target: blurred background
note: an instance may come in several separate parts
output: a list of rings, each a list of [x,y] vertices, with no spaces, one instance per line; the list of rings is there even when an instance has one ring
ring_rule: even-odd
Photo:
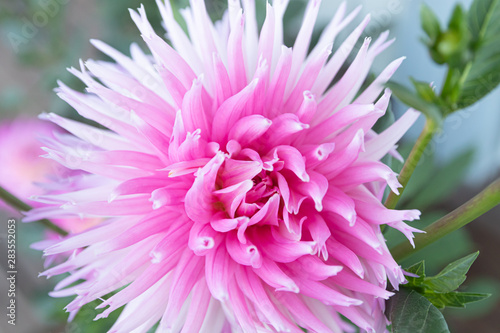
[[[90,38],[100,39],[127,54],[131,42],[142,44],[137,30],[130,19],[127,8],[136,8],[143,2],[153,26],[159,32],[163,31],[154,0],[115,0],[0,0],[0,185],[23,197],[38,193],[35,183],[46,180],[43,175],[50,174],[65,177],[70,172],[37,156],[44,154],[38,147],[37,134],[56,130],[35,118],[42,112],[53,112],[82,121],[76,113],[52,92],[58,78],[73,88],[83,90],[81,83],[66,71],[66,67],[77,67],[79,59],[105,59],[89,43]],[[423,210],[422,220],[412,225],[422,228],[463,203],[500,175],[500,93],[498,88],[480,102],[451,116],[446,120],[443,132],[436,136],[427,150],[401,201],[402,206]],[[468,305],[467,309],[448,309],[444,311],[452,332],[498,332],[500,325],[500,265],[497,260],[500,250],[500,211],[497,207],[467,227],[452,234],[403,262],[403,268],[425,258],[429,274],[435,274],[450,262],[480,249],[481,253],[471,270],[465,288],[470,291],[493,293],[492,297],[482,302]],[[52,298],[47,295],[57,281],[36,278],[43,268],[40,252],[29,248],[31,243],[56,236],[47,233],[39,224],[20,224],[20,214],[0,204],[0,252],[6,253],[6,220],[12,217],[17,219],[18,319],[15,333],[105,332],[117,316],[91,323],[97,312],[90,306],[85,307],[72,323],[66,324],[67,317],[62,309],[70,300]],[[372,18],[364,34],[374,37],[389,28],[396,42],[376,60],[372,73],[377,74],[392,60],[403,55],[407,57],[393,79],[409,87],[409,76],[441,86],[446,69],[433,63],[420,39],[423,35],[419,21],[420,0],[350,0],[347,8],[351,10],[361,3],[363,11],[351,26],[360,22],[361,17],[371,12]],[[286,44],[291,46],[301,22],[306,0],[291,0],[285,19]],[[333,15],[340,1],[324,0],[316,28],[316,37]],[[447,21],[457,0],[426,1],[438,15],[443,24]],[[226,7],[226,0],[205,0],[213,20],[220,19]],[[424,122],[415,125],[400,148],[402,154],[407,155]],[[0,309],[6,307],[5,259],[0,259]],[[390,114],[397,118],[406,108],[395,100]],[[396,233],[388,232],[387,239],[393,245],[403,240]],[[171,0],[176,9],[186,7],[188,0]],[[257,0],[260,19],[264,17],[265,0]],[[10,332],[3,315],[0,320],[0,332]],[[388,115],[378,126],[382,129],[392,119]],[[473,0],[459,1],[467,9]],[[395,170],[402,167],[397,162],[389,161]],[[87,220],[83,228],[98,222]]]

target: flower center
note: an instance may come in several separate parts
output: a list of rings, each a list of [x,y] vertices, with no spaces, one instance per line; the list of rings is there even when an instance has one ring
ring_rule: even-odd
[[[195,180],[185,197],[185,205],[187,216],[196,223],[190,237],[194,252],[200,255],[204,252],[198,246],[201,242],[193,240],[207,236],[216,240],[215,244],[225,242],[245,248],[262,243],[266,237],[277,237],[287,244],[292,240],[302,239],[301,227],[304,222],[306,211],[314,211],[320,206],[324,184],[319,185],[311,184],[311,176],[306,172],[305,158],[301,152],[292,146],[282,145],[263,151],[258,151],[251,148],[242,148],[230,140],[227,151],[218,151],[214,157],[195,173]],[[313,243],[308,245],[307,251],[313,252]],[[285,235],[274,235],[281,232]]]
[[[219,171],[217,183],[222,185],[220,189],[214,192],[215,199],[214,208],[220,212],[224,212],[226,218],[231,219],[245,218],[253,218],[260,210],[269,208],[269,199],[274,198],[279,207],[279,192],[274,171],[264,170],[253,161],[228,159]],[[246,174],[248,178],[234,184],[234,175],[244,177]],[[236,170],[231,169],[235,165],[240,165]],[[254,219],[255,224],[259,222]]]

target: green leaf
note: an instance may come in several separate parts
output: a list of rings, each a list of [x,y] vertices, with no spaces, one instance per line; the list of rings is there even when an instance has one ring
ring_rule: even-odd
[[[467,21],[467,17],[465,12],[460,4],[457,4],[454,9],[453,13],[448,26],[450,30],[459,30],[463,28],[465,24],[465,28],[466,27]]]
[[[410,273],[415,274],[421,277],[425,277],[425,261],[421,261],[407,268],[406,271]]]
[[[426,33],[429,38],[432,46],[434,44],[441,32],[440,23],[437,17],[431,9],[424,3],[422,3],[420,12],[420,16],[422,28]]]
[[[386,313],[392,323],[392,332],[397,333],[442,333],[449,332],[447,324],[441,312],[424,297],[414,290],[408,290],[402,287],[389,301]]]
[[[433,89],[430,84],[426,82],[418,81],[412,78],[410,78],[419,96],[424,100],[428,102],[432,102],[436,101],[437,97]]]
[[[478,252],[469,255],[450,264],[438,274],[432,277],[426,277],[425,270],[425,262],[421,261],[406,269],[407,272],[417,276],[407,276],[408,283],[403,287],[419,293],[429,300],[432,304],[438,308],[453,307],[464,308],[465,304],[480,301],[491,296],[487,293],[478,293],[458,292],[453,290],[457,288],[465,281],[465,275],[474,261],[478,257]]]
[[[406,286],[412,286],[419,287],[423,282],[425,278],[425,261],[424,262],[423,260],[405,269],[408,273],[414,274],[419,276],[417,277],[408,276],[406,277],[408,282]]]
[[[479,251],[451,263],[443,269],[440,273],[435,276],[431,277],[426,277],[423,284],[424,284],[426,288],[436,292],[443,292],[441,293],[451,292],[455,290],[464,282],[466,278],[466,274],[470,268],[473,263],[479,255]]]
[[[483,293],[454,292],[449,292],[447,293],[426,293],[425,296],[432,304],[438,308],[452,307],[459,308],[465,308],[466,304],[480,301],[485,299],[491,296],[491,294]]]
[[[460,318],[460,320],[466,320],[470,318],[478,318],[492,313],[499,303],[500,299],[500,281],[492,277],[483,276],[467,282],[467,287],[469,290],[473,290],[477,293],[484,293],[492,296],[480,302],[468,303],[464,312],[462,308],[455,308],[451,307],[446,310],[447,315],[451,317]]]
[[[426,101],[407,88],[397,83],[391,81],[386,84],[388,88],[392,90],[393,94],[405,104],[425,114],[425,116],[433,120],[440,126],[442,122],[442,117],[438,108],[434,105]]]
[[[473,104],[493,90],[500,82],[500,18],[500,0],[475,0],[470,8],[468,17],[469,27],[472,37],[472,43],[471,48],[473,52],[473,59],[467,66],[463,72],[461,80],[461,91],[457,103],[458,108],[463,108]]]
[[[470,31],[475,42],[478,42],[484,39],[500,33],[500,25],[498,21],[498,16],[497,16],[500,4],[500,1],[496,0],[475,0],[471,6],[468,17]]]

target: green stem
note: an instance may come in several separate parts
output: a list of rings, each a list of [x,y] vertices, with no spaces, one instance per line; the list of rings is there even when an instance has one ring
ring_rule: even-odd
[[[450,233],[466,225],[496,206],[500,204],[500,178],[499,178],[481,192],[461,206],[429,226],[425,230],[426,234],[417,234],[414,240],[416,245],[414,250],[408,242],[402,243],[390,250],[394,258],[398,261],[403,259],[413,253],[415,249],[420,250],[422,248],[436,241]]]
[[[33,208],[0,186],[0,199],[15,209],[21,211],[28,211]],[[66,236],[68,233],[50,221],[46,219],[39,220],[39,222],[49,229],[53,231],[58,233],[63,236]]]
[[[445,96],[449,95],[453,88],[454,74],[454,70],[453,72],[452,68],[448,67],[445,82],[443,85],[440,96],[442,100]]]
[[[385,203],[385,206],[390,209],[394,209],[396,206],[407,184],[426,148],[430,142],[437,129],[437,125],[435,121],[430,118],[427,118],[425,126],[405,163],[398,178],[398,180],[402,186],[399,190],[399,195],[391,191]]]

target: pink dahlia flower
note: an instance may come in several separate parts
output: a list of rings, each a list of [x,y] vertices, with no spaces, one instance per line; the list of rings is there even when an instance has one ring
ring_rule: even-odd
[[[292,49],[283,45],[282,20],[288,0],[278,0],[267,6],[267,15],[259,35],[253,0],[229,0],[229,9],[220,22],[212,25],[202,0],[191,0],[191,8],[183,11],[189,35],[175,21],[169,2],[157,1],[171,44],[153,32],[143,8],[130,12],[152,54],[148,55],[133,43],[130,58],[98,40],[91,43],[117,62],[90,61],[71,71],[87,85],[88,93],[78,93],[61,83],[57,94],[85,117],[104,125],[105,131],[51,114],[42,115],[73,134],[46,140],[48,156],[69,168],[87,171],[78,178],[79,190],[68,189],[65,193],[49,196],[53,206],[32,210],[25,220],[78,216],[107,218],[102,225],[70,236],[45,249],[46,255],[86,248],[65,262],[42,273],[47,277],[70,272],[56,287],[52,297],[77,295],[67,307],[72,316],[85,304],[116,291],[97,308],[106,308],[97,318],[105,317],[118,308],[126,306],[110,332],[146,332],[159,321],[157,332],[302,332],[299,326],[313,332],[342,332],[354,329],[343,321],[342,315],[364,331],[383,332],[388,322],[384,314],[384,302],[393,294],[386,290],[388,279],[394,288],[406,280],[387,248],[379,226],[387,225],[403,232],[411,241],[413,229],[402,222],[419,218],[419,211],[386,210],[380,199],[387,184],[395,192],[399,186],[395,173],[379,160],[394,149],[396,143],[419,116],[411,109],[380,135],[370,129],[388,106],[391,92],[382,87],[403,60],[394,60],[367,89],[357,95],[375,57],[391,44],[384,32],[376,41],[366,38],[346,72],[330,87],[369,20],[367,16],[330,58],[333,40],[360,10],[346,15],[344,2],[311,52],[307,53],[320,1],[309,1],[301,29]]]

